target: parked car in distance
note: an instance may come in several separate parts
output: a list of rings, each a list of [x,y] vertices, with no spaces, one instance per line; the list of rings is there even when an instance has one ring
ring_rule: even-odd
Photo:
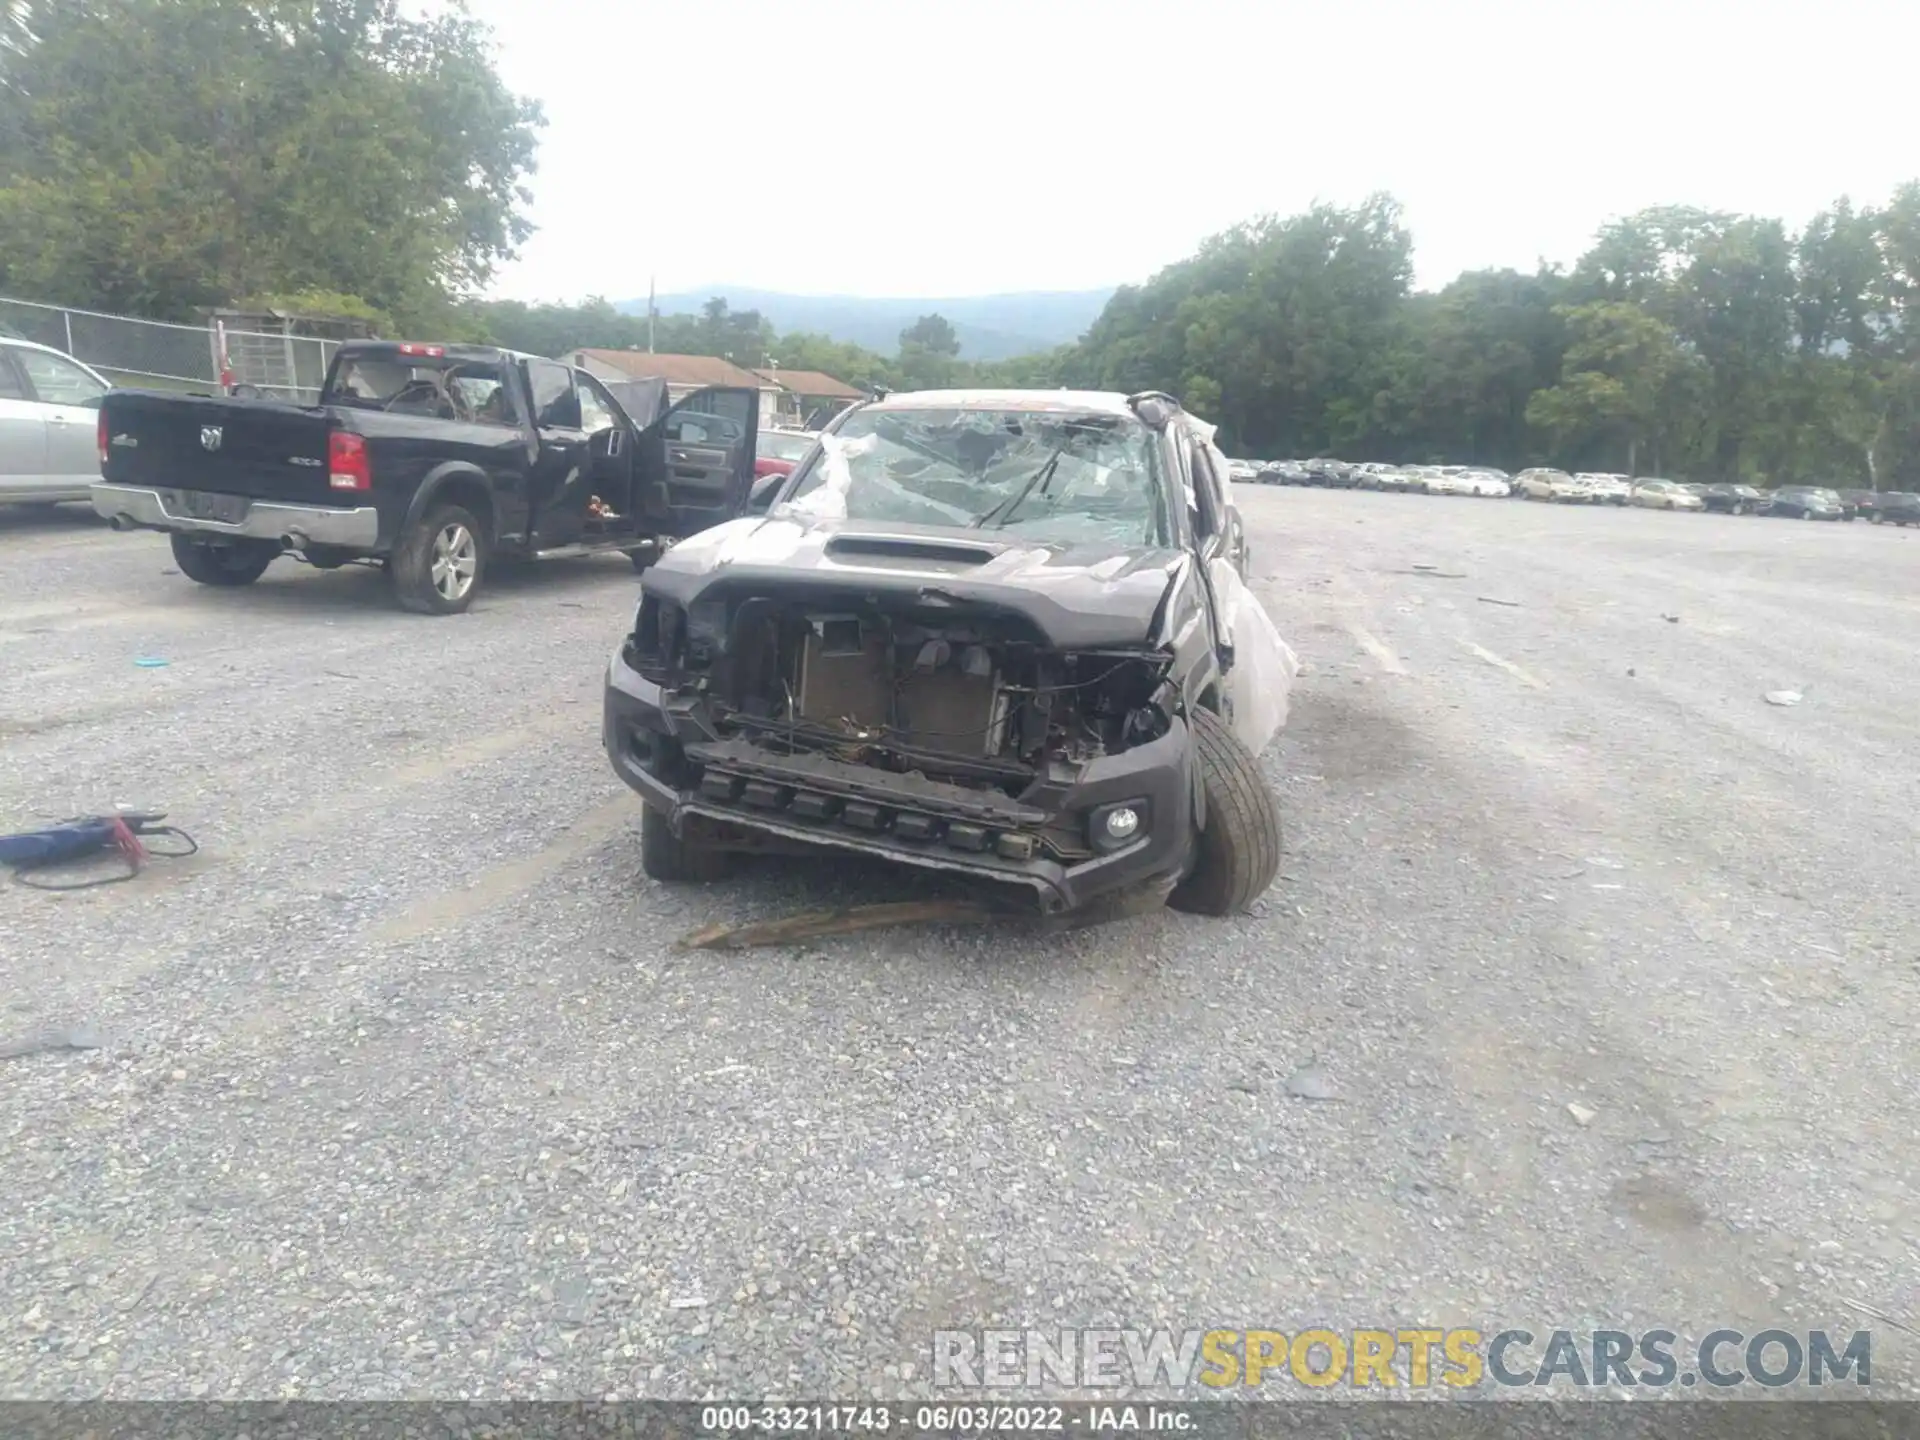
[[[99,406],[111,385],[95,371],[62,351],[23,340],[0,338],[0,503],[47,504],[89,500],[89,487],[100,475],[97,435]]]
[[[1800,486],[1786,486],[1773,491],[1762,513],[1772,516],[1810,520],[1840,521],[1846,511],[1837,493],[1824,487]]]
[[[1869,489],[1850,488],[1839,491],[1843,505],[1848,512],[1849,518],[1860,516],[1870,517],[1878,507],[1881,492]]]
[[[1296,462],[1289,461],[1271,462],[1262,473],[1263,483],[1272,483],[1281,485],[1300,486],[1314,483],[1304,468]]]
[[[1359,463],[1352,467],[1356,489],[1379,489],[1379,474],[1389,467],[1376,462]]]
[[[1669,510],[1704,510],[1704,504],[1700,496],[1695,495],[1676,482],[1655,479],[1642,481],[1632,487],[1631,503],[1639,507]]]
[[[1376,488],[1382,491],[1403,492],[1409,487],[1410,473],[1406,467],[1384,466],[1375,474]]]
[[[1551,502],[1584,502],[1589,498],[1587,490],[1576,483],[1573,476],[1561,470],[1546,468],[1531,468],[1520,472],[1515,486],[1516,491],[1526,498]]]
[[[1609,503],[1623,507],[1631,502],[1636,482],[1625,476],[1607,472],[1583,472],[1575,475],[1576,481],[1582,482],[1591,503]]]
[[[1481,492],[1472,473],[1466,467],[1456,466],[1430,467],[1426,474],[1426,485],[1424,493],[1439,495],[1474,495]]]
[[[1260,467],[1253,462],[1242,459],[1229,459],[1227,463],[1227,472],[1229,480],[1238,483],[1251,483],[1257,480]]]
[[[1721,483],[1705,485],[1699,495],[1706,510],[1737,515],[1754,513],[1766,504],[1765,494],[1750,485]]]
[[[813,432],[780,428],[769,428],[758,431],[755,448],[755,478],[790,473],[797,463],[804,458],[817,439]]]
[[[1505,498],[1511,494],[1511,483],[1504,473],[1492,470],[1472,469],[1456,477],[1456,483],[1462,487],[1460,493],[1483,498]]]
[[[1907,492],[1878,492],[1877,502],[1870,517],[1873,523],[1892,523],[1903,527],[1912,524],[1920,524],[1920,495]]]
[[[1322,457],[1307,460],[1303,465],[1309,477],[1307,483],[1332,488],[1354,488],[1356,484],[1354,468],[1345,462],[1335,459]]]

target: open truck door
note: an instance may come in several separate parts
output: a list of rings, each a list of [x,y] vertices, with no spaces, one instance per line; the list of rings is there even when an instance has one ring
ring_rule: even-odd
[[[759,391],[742,387],[708,387],[685,396],[643,432],[634,459],[637,506],[642,523],[663,537],[683,538],[747,512],[751,492],[758,427]]]

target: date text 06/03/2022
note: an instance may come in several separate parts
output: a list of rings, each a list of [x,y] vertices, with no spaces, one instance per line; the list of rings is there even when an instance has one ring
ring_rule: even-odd
[[[1101,1403],[1068,1405],[1048,1402],[1032,1404],[959,1403],[906,1406],[868,1405],[715,1404],[701,1407],[699,1431],[708,1434],[879,1434],[892,1432],[988,1434],[1109,1433],[1185,1434],[1198,1428],[1192,1407],[1159,1403],[1129,1404]]]

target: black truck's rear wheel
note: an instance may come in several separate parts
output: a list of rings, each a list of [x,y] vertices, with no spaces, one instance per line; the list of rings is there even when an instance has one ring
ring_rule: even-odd
[[[642,865],[646,874],[654,880],[671,883],[715,881],[724,878],[732,867],[732,855],[727,851],[692,843],[674,834],[667,815],[651,807],[645,807],[642,815],[641,838]]]
[[[238,587],[256,582],[281,551],[276,542],[260,540],[240,540],[228,542],[214,542],[187,535],[173,534],[170,538],[172,552],[179,569],[195,582],[209,586]]]
[[[1242,912],[1270,886],[1278,870],[1281,847],[1281,825],[1276,800],[1255,759],[1218,715],[1200,708],[1189,716],[1205,795],[1205,827],[1198,838],[1198,857],[1191,873],[1173,890],[1168,903],[1176,909],[1215,917]]]
[[[425,614],[453,614],[466,610],[480,587],[489,563],[485,530],[471,512],[459,505],[436,505],[418,519],[400,539],[386,565],[397,602],[406,609]]]

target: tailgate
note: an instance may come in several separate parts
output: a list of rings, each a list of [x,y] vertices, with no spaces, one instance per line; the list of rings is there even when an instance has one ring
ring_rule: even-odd
[[[343,497],[329,490],[328,439],[332,416],[327,409],[263,400],[244,400],[139,390],[114,390],[103,399],[102,413],[106,444],[103,478],[114,483],[237,495],[286,503],[334,505]]]

